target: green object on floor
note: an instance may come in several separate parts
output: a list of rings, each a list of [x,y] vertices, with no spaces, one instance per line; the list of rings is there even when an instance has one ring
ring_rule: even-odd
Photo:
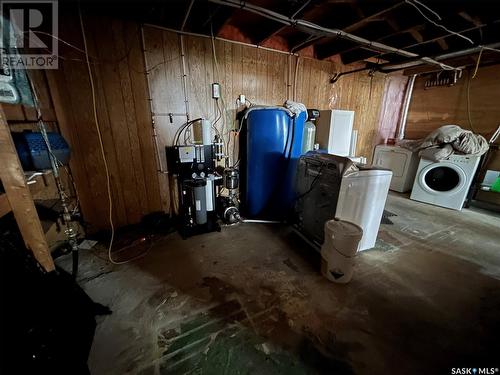
[[[500,193],[500,176],[499,176],[491,187],[491,191],[497,192]]]

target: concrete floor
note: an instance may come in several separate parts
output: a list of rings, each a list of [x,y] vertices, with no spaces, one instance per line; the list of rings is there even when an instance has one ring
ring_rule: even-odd
[[[346,285],[336,285],[323,278],[319,272],[320,257],[285,227],[253,224],[244,224],[223,228],[222,233],[213,233],[182,240],[176,233],[156,241],[146,257],[131,264],[113,267],[98,257],[106,252],[82,253],[79,282],[95,301],[108,305],[113,311],[112,316],[100,317],[89,362],[92,374],[234,373],[425,374],[449,374],[457,367],[493,367],[493,373],[500,363],[500,216],[470,209],[458,212],[411,201],[404,196],[391,194],[385,208],[398,216],[390,217],[394,225],[381,225],[377,247],[358,254],[353,281]],[[66,267],[68,259],[61,259],[60,263]]]

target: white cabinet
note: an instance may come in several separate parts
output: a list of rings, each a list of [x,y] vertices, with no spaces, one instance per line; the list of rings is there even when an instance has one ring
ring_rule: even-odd
[[[316,140],[319,144],[321,149],[325,149],[330,154],[342,156],[349,156],[350,151],[350,147],[354,117],[354,111],[342,110],[320,110],[320,116],[316,121]]]

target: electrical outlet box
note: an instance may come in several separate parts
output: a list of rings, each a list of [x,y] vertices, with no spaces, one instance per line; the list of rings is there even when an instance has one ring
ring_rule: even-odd
[[[212,83],[212,98],[215,99],[219,99],[220,97],[220,84],[218,83]]]

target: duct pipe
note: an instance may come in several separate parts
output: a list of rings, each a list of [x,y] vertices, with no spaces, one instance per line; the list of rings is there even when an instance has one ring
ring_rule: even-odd
[[[437,65],[444,69],[454,70],[455,68],[442,63],[428,57],[421,57],[417,54],[403,50],[381,43],[372,41],[343,31],[338,29],[332,29],[321,26],[305,20],[297,20],[273,11],[248,3],[237,0],[207,0],[213,3],[246,10],[252,13],[258,14],[264,17],[278,22],[288,26],[293,26],[338,37],[347,40],[349,40],[365,47],[373,49],[380,52],[393,53],[406,57],[413,58],[417,58],[422,62]]]
[[[413,74],[409,79],[405,93],[400,119],[397,130],[396,139],[400,140],[404,139],[407,120],[408,113],[412,95],[415,81],[417,74]]]

